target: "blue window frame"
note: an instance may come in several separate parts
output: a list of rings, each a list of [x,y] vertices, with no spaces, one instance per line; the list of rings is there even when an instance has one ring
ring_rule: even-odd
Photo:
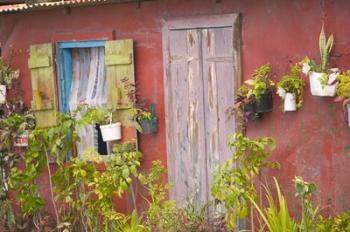
[[[104,47],[106,40],[93,40],[91,41],[77,41],[59,42],[57,48],[58,48],[57,55],[58,74],[59,78],[58,77],[59,95],[59,101],[60,111],[65,113],[69,112],[69,102],[72,80],[72,73],[73,69],[72,64],[72,56],[71,49],[76,48],[83,48]]]

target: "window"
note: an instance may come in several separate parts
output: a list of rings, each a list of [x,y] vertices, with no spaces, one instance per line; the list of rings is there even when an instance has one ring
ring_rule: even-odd
[[[65,42],[59,43],[58,50],[59,57],[58,61],[59,73],[59,89],[60,111],[65,112],[73,112],[80,104],[86,104],[91,107],[106,106],[107,102],[106,85],[105,46],[105,41],[83,41],[81,42]],[[102,140],[99,125],[91,125],[80,129],[78,132],[79,136],[84,139],[76,145],[79,154],[87,148],[90,147],[94,147],[101,154],[107,155],[107,144]]]

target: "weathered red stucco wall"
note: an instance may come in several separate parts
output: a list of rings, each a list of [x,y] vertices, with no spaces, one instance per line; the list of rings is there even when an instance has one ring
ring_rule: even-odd
[[[140,136],[140,147],[144,154],[142,165],[144,169],[150,168],[152,160],[159,159],[166,163],[162,53],[161,32],[161,20],[165,17],[229,13],[242,13],[243,71],[245,80],[258,65],[270,62],[274,69],[276,80],[287,71],[290,63],[301,60],[305,55],[318,59],[318,35],[323,22],[327,32],[335,33],[335,45],[331,61],[332,65],[344,69],[350,68],[350,32],[348,28],[350,2],[345,0],[247,0],[243,1],[233,0],[160,0],[142,3],[139,9],[136,4],[117,4],[66,9],[56,9],[7,15],[0,15],[0,39],[4,55],[8,56],[10,44],[20,54],[15,57],[14,66],[22,69],[21,84],[25,103],[29,106],[31,98],[29,71],[27,67],[28,49],[31,44],[72,40],[108,38],[113,39],[132,38],[135,42],[136,76],[141,96],[147,100],[156,103],[157,111],[160,120],[159,134],[152,136]],[[279,108],[280,99],[275,95],[274,112],[266,115],[262,121],[249,123],[247,130],[248,136],[272,136],[277,140],[278,146],[273,156],[282,166],[281,170],[266,173],[264,174],[277,176],[289,198],[294,199],[294,193],[292,180],[295,175],[302,175],[306,180],[315,182],[318,186],[317,195],[318,199],[323,205],[330,204],[338,211],[350,208],[350,168],[350,128],[344,124],[341,105],[333,103],[333,98],[321,98],[311,96],[307,82],[303,109],[294,113],[282,113]],[[293,201],[292,209],[297,204]]]

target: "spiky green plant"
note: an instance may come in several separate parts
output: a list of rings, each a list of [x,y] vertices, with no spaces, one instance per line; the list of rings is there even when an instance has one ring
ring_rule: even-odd
[[[320,59],[321,61],[320,66],[321,72],[327,72],[328,67],[329,63],[329,55],[333,46],[334,41],[334,37],[332,33],[328,38],[328,39],[326,38],[324,30],[324,26],[322,26],[322,27],[319,38]]]
[[[261,225],[260,231],[265,231],[266,226],[269,232],[298,232],[298,226],[294,219],[291,216],[289,212],[286,200],[281,191],[278,181],[274,178],[276,188],[277,196],[277,201],[276,203],[268,186],[264,186],[268,203],[268,206],[265,208],[259,207],[259,206],[254,199],[250,198],[250,200],[262,219],[263,225]]]

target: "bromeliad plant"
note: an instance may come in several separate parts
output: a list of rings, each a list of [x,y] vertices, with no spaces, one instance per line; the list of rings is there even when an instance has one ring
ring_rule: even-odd
[[[297,109],[302,107],[303,101],[303,95],[305,83],[303,79],[301,77],[300,68],[297,63],[293,65],[291,65],[290,69],[290,73],[283,76],[281,80],[277,83],[277,93],[284,101],[284,111],[294,111]]]
[[[315,96],[334,96],[336,91],[337,83],[336,77],[340,71],[336,68],[332,69],[329,68],[329,59],[330,53],[332,49],[334,41],[334,37],[335,36],[331,35],[326,39],[323,26],[322,27],[319,38],[320,60],[320,64],[317,66],[316,62],[307,57],[306,57],[300,62],[303,66],[302,70],[305,75],[309,75],[311,92]]]
[[[150,105],[150,110],[148,111],[140,107],[139,108],[135,108],[135,121],[137,122],[138,126],[138,128],[137,128],[141,133],[146,134],[152,134],[157,132],[158,128],[157,122],[157,118],[155,114],[155,105],[153,104]]]
[[[262,138],[250,139],[239,133],[233,135],[229,143],[230,148],[233,150],[233,157],[218,167],[214,174],[211,187],[211,193],[215,199],[223,204],[226,210],[226,219],[228,227],[233,230],[236,226],[237,217],[244,218],[248,216],[250,208],[250,199],[257,200],[257,193],[254,181],[259,174],[262,168],[267,167],[275,168],[278,167],[278,163],[269,161],[267,158],[271,155],[275,147],[275,142],[272,138],[266,137]],[[254,223],[252,220],[252,227],[254,227]],[[250,218],[255,218],[252,214]]]
[[[256,69],[249,80],[246,80],[242,86],[238,90],[236,98],[235,103],[232,109],[228,109],[228,113],[231,115],[237,113],[245,118],[250,118],[251,114],[255,117],[261,117],[260,113],[268,112],[272,111],[272,90],[275,85],[271,78],[272,76],[272,69],[269,64],[265,64]]]

